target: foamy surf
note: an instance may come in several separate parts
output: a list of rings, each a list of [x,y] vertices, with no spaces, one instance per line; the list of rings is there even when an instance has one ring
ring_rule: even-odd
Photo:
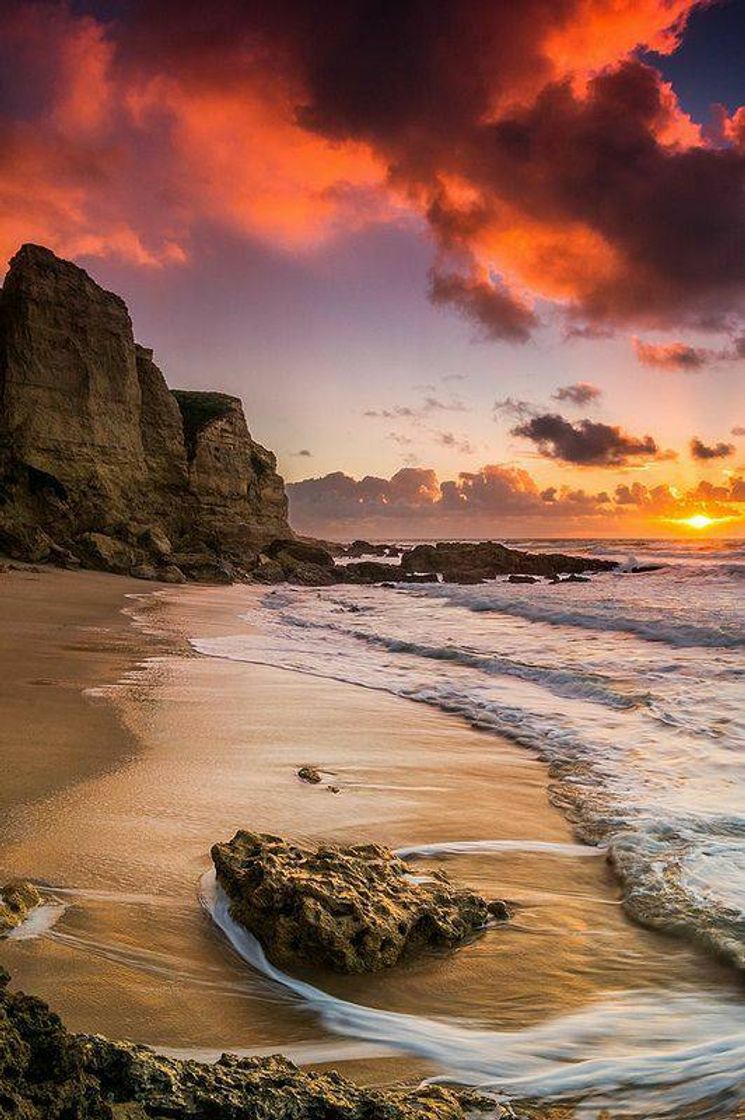
[[[233,948],[250,966],[315,1012],[325,1027],[342,1035],[417,1056],[438,1065],[443,1072],[437,1079],[493,1092],[498,1099],[581,1099],[580,1115],[595,1115],[598,1108],[612,1106],[614,1115],[651,1118],[673,1116],[686,1109],[686,1115],[702,1117],[742,1099],[745,1092],[742,1072],[745,1067],[745,1007],[740,1001],[718,998],[703,992],[628,992],[612,996],[575,1014],[559,1016],[538,1026],[518,1031],[501,1031],[360,1005],[334,996],[271,965],[258,941],[230,917],[228,900],[211,870],[200,881],[200,901]]]
[[[56,901],[47,901],[40,904],[32,909],[24,921],[8,932],[6,936],[8,940],[23,941],[38,939],[47,935],[54,927],[67,909],[63,903]]]
[[[544,841],[509,839],[491,840],[452,841],[409,846],[396,849],[396,854],[403,859],[430,858],[447,855],[470,854],[492,854],[504,852],[522,852],[561,857],[580,858],[605,856],[605,849],[587,845]]]

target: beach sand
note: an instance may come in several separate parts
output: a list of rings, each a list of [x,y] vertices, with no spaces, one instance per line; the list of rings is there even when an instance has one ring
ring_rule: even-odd
[[[423,1063],[331,1034],[305,1009],[244,964],[231,950],[197,903],[197,883],[209,864],[209,845],[243,827],[306,839],[373,840],[396,847],[456,840],[501,840],[573,844],[571,827],[549,801],[547,770],[531,753],[429,708],[376,691],[256,665],[195,656],[185,638],[235,632],[258,589],[188,587],[164,589],[101,574],[42,571],[38,576],[13,572],[0,578],[0,609],[4,611],[0,671],[4,810],[0,831],[0,881],[19,874],[50,885],[68,908],[46,938],[3,943],[0,956],[18,986],[46,998],[72,1028],[142,1041],[173,1052],[209,1056],[226,1049],[250,1053],[283,1052],[299,1061],[333,1064],[359,1079],[379,1081],[424,1073]],[[685,944],[633,926],[622,912],[617,885],[602,855],[514,851],[445,860],[454,877],[517,907],[513,921],[447,957],[432,958],[373,977],[314,976],[315,984],[359,1003],[513,1030],[629,987],[730,987],[730,973]],[[341,792],[301,783],[295,773],[303,763],[320,766]]]

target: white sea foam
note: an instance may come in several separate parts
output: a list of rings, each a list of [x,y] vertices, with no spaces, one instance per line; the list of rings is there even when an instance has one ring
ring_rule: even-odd
[[[60,919],[66,908],[64,904],[54,901],[43,902],[32,909],[24,921],[14,928],[10,930],[6,936],[10,940],[26,941],[43,937],[49,933]]]
[[[584,1098],[586,1115],[596,1115],[597,1108],[612,1103],[613,1114],[651,1118],[676,1116],[683,1108],[700,1117],[743,1096],[742,1070],[745,1063],[745,1007],[740,1000],[718,998],[706,993],[670,993],[628,992],[612,996],[575,1014],[565,1015],[520,1031],[502,1031],[368,1007],[330,995],[314,985],[286,974],[269,962],[259,942],[230,917],[228,899],[216,883],[214,872],[207,872],[199,885],[202,903],[235,950],[249,965],[314,1011],[329,1030],[373,1044],[419,1056],[444,1069],[443,1080],[491,1091],[500,1098]]]
[[[579,858],[603,856],[606,852],[601,848],[596,848],[588,845],[541,841],[501,839],[499,840],[454,841],[407,846],[396,850],[396,854],[404,859],[435,857],[445,855],[472,854],[493,854],[503,852],[523,852],[543,854],[551,856]]]

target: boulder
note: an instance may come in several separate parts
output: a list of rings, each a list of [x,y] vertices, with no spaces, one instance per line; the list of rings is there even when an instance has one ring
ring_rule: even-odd
[[[171,563],[165,566],[159,573],[159,578],[164,582],[172,584],[182,584],[186,582],[186,577],[180,568],[176,565]]]
[[[304,586],[330,586],[340,582],[338,571],[324,566],[296,560],[291,557],[286,557],[283,552],[278,558],[278,562],[281,564],[285,579],[294,584]]]
[[[0,513],[0,551],[13,559],[24,560],[31,563],[44,562],[49,559],[53,548],[53,543],[45,532],[37,527],[14,522],[11,517],[3,517]]]
[[[41,903],[41,896],[33,884],[24,880],[13,880],[0,889],[0,936],[8,932],[23,922],[31,911]]]
[[[191,579],[197,582],[223,584],[232,583],[235,573],[234,569],[230,563],[208,552],[181,553],[174,552],[170,555],[171,566],[178,568],[187,579]]]
[[[513,584],[534,584],[538,582],[538,577],[527,575],[513,574],[508,577],[507,582]]]
[[[327,550],[319,545],[300,540],[284,539],[276,539],[264,548],[263,552],[270,558],[275,559],[284,565],[294,561],[332,570],[335,566],[334,558]]]
[[[130,572],[133,567],[139,562],[140,557],[132,546],[122,541],[103,533],[91,532],[80,537],[76,543],[81,556],[87,563],[87,566],[121,574]]]
[[[252,579],[262,583],[273,584],[285,582],[286,578],[285,570],[279,562],[261,554],[258,565],[251,573]]]
[[[8,991],[9,974],[0,968],[0,1115],[17,1120],[241,1120],[430,1120],[473,1120],[476,1110],[501,1115],[493,1100],[468,1092],[436,1086],[373,1088],[355,1086],[336,1072],[303,1072],[282,1056],[241,1058],[226,1053],[214,1065],[160,1056],[148,1047],[124,1042],[111,1042],[99,1036],[72,1035],[43,1001],[21,993]]]
[[[153,525],[147,527],[138,534],[138,542],[145,551],[151,556],[160,559],[170,556],[173,550],[172,544],[169,538],[163,529],[157,525]]]
[[[399,579],[401,574],[397,566],[382,563],[375,561],[356,561],[345,565],[340,569],[344,576],[345,582],[364,584],[376,583],[382,580]]]
[[[358,558],[364,556],[382,556],[389,555],[388,546],[384,544],[373,544],[364,540],[354,540],[346,550],[346,555],[353,558]]]
[[[320,966],[344,973],[369,973],[396,965],[401,959],[424,951],[457,947],[483,930],[489,919],[489,903],[475,892],[453,886],[443,871],[436,871],[427,882],[414,881],[408,865],[389,850],[377,845],[303,847],[271,835],[239,831],[230,842],[215,844],[211,852],[218,881],[229,898],[231,916],[259,939],[269,959],[280,967]]]
[[[152,565],[148,563],[143,563],[132,567],[130,574],[133,578],[149,581],[154,581],[159,579],[159,574],[156,568]]]

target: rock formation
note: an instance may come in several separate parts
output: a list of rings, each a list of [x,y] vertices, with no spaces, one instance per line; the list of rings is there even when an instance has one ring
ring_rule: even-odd
[[[466,583],[477,583],[503,575],[526,575],[552,577],[563,575],[614,570],[619,566],[614,561],[549,553],[530,553],[512,548],[490,541],[476,543],[462,542],[441,542],[434,545],[424,544],[418,545],[402,555],[400,563],[403,571],[410,574],[430,574],[434,577],[441,576],[445,582]]]
[[[278,538],[290,538],[284,489],[273,454],[251,439],[239,400],[219,393],[170,392],[151,352],[135,343],[127,307],[119,297],[102,289],[81,269],[38,246],[24,245],[13,259],[0,295],[0,549],[19,559],[77,564],[152,577],[171,569],[169,578],[227,579],[255,567],[261,548]]]
[[[0,937],[22,923],[33,909],[41,903],[41,897],[34,885],[24,880],[13,880],[0,889]]]
[[[270,960],[280,967],[320,966],[344,973],[368,973],[392,966],[404,958],[422,951],[455,947],[484,929],[491,915],[502,918],[508,917],[504,902],[489,903],[476,893],[453,886],[443,871],[435,871],[423,881],[414,881],[408,865],[389,850],[374,843],[347,847],[323,846],[313,850],[295,845],[277,837],[239,830],[230,842],[216,844],[211,851],[219,883],[229,898],[232,917],[258,938]]]
[[[96,1036],[76,1036],[68,1032],[60,1020],[41,1000],[7,990],[9,975],[0,968],[0,1116],[22,1120],[210,1120],[236,1120],[240,1117],[270,1120],[466,1120],[479,1112],[499,1117],[503,1110],[484,1097],[431,1085],[414,1088],[374,1089],[357,1087],[336,1073],[302,1072],[284,1057],[239,1058],[225,1054],[215,1065],[161,1058],[147,1047],[109,1041]]]

